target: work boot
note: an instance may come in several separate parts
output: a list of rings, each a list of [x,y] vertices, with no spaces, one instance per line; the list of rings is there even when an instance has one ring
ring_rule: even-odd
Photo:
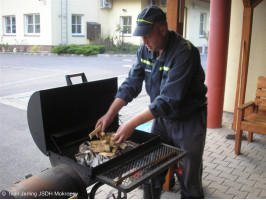
[[[152,196],[151,185],[147,183],[144,183],[143,186],[143,199],[152,199]],[[162,189],[160,188],[155,188],[155,194],[154,199],[160,199],[162,191]]]

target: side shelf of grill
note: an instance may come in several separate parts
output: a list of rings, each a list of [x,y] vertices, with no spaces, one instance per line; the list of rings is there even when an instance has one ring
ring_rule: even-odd
[[[154,177],[163,171],[169,169],[167,168],[180,160],[185,156],[187,152],[183,150],[177,148],[166,144],[160,143],[152,148],[147,150],[142,154],[121,162],[115,166],[110,168],[106,171],[96,176],[96,180],[100,181],[113,187],[117,189],[121,192],[127,193],[134,189],[146,181]],[[132,177],[128,175],[132,173]],[[134,171],[138,172],[134,174]]]

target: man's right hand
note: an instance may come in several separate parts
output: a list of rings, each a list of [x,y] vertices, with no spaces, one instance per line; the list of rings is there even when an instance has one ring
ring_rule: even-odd
[[[97,122],[95,126],[96,129],[100,124],[102,124],[102,128],[101,131],[105,131],[106,128],[113,122],[114,118],[115,117],[113,117],[107,113],[101,117]]]
[[[121,108],[126,104],[124,100],[119,98],[115,98],[115,99],[111,105],[109,109],[106,113],[106,114],[101,117],[97,122],[95,126],[96,129],[100,124],[102,124],[102,130],[100,131],[105,131],[106,128],[113,122],[114,118]]]

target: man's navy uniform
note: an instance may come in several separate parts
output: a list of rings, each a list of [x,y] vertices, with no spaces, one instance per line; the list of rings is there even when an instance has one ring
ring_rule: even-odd
[[[169,30],[169,40],[161,55],[156,58],[156,52],[151,52],[143,45],[140,46],[137,53],[137,58],[136,62],[129,72],[129,76],[120,87],[117,93],[116,97],[123,99],[127,103],[133,100],[141,91],[143,82],[145,79],[145,86],[151,102],[149,109],[155,118],[153,122],[152,132],[161,136],[162,141],[169,144],[188,151],[187,155],[183,160],[183,168],[181,186],[181,196],[184,198],[204,198],[201,182],[202,172],[202,156],[204,148],[206,132],[206,117],[207,113],[206,100],[206,95],[207,89],[204,83],[205,79],[205,75],[201,65],[199,51],[188,41],[175,32]],[[155,182],[157,187],[162,185],[164,181],[164,176],[162,180],[159,179]]]

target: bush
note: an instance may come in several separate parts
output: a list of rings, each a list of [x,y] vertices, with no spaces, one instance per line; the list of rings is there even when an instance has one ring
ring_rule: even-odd
[[[97,45],[103,45],[105,48],[105,52],[107,53],[114,54],[112,53],[121,54],[135,54],[139,46],[140,45],[134,45],[130,43],[120,42],[122,41],[117,42],[116,46],[115,43],[115,39],[112,37],[108,35],[106,38],[98,38],[97,40],[93,41],[92,40],[92,44]]]
[[[74,44],[70,45],[67,45],[54,47],[51,51],[52,53],[61,54],[78,54],[78,55],[82,54],[87,56],[91,55],[95,55],[101,53],[103,53],[105,49],[104,46],[100,46],[88,45],[81,46]]]
[[[42,51],[42,46],[39,46],[35,45],[31,47],[30,48],[30,53],[35,53],[39,51]]]

